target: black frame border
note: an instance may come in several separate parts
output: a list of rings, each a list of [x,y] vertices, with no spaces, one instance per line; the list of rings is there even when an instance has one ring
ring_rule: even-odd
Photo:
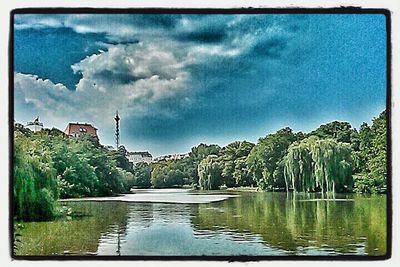
[[[392,133],[391,129],[392,101],[392,61],[391,26],[391,10],[380,8],[366,8],[350,6],[346,7],[342,6],[331,8],[253,8],[249,7],[237,8],[124,8],[64,8],[60,7],[48,8],[23,8],[11,10],[10,15],[10,21],[8,51],[8,61],[9,79],[8,90],[9,96],[8,100],[9,154],[9,254],[13,260],[29,260],[33,261],[42,260],[61,260],[65,261],[82,260],[103,260],[108,261],[112,260],[119,261],[133,260],[174,261],[190,261],[188,260],[243,262],[273,260],[279,260],[312,261],[321,260],[326,261],[330,260],[343,261],[373,261],[390,259],[392,255],[392,215],[393,211],[392,204]],[[104,256],[100,255],[96,256],[18,256],[14,254],[13,247],[14,240],[13,217],[14,212],[13,207],[13,169],[14,139],[14,16],[18,14],[371,14],[384,15],[386,19],[386,72],[387,78],[386,82],[387,142],[387,227],[386,254],[381,256],[344,255],[334,256],[297,256],[293,255],[285,256]]]

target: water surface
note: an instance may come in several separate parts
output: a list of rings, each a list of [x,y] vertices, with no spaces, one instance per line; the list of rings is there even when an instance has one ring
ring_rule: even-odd
[[[61,221],[25,223],[25,227],[22,231],[22,244],[16,254],[23,255],[127,255],[131,256],[152,255],[192,256],[201,255],[268,255],[272,256],[297,255],[384,255],[386,251],[386,196],[359,196],[352,194],[336,194],[334,199],[330,196],[323,196],[316,194],[294,194],[263,192],[235,193],[235,197],[228,197],[233,193],[219,192],[194,193],[187,191],[150,191],[140,192],[147,201],[121,201],[113,199],[98,201],[62,202],[62,204],[87,215],[81,218]],[[168,201],[177,199],[182,196],[185,201],[178,202]],[[134,195],[121,196],[127,200]]]
[[[132,190],[132,194],[125,194],[120,196],[110,197],[98,197],[74,199],[74,198],[61,200],[64,202],[88,201],[127,202],[137,202],[160,203],[170,203],[191,204],[212,203],[210,202],[220,201],[224,200],[230,197],[235,197],[238,195],[229,194],[215,193],[211,194],[203,191],[195,191],[188,189],[136,189]]]

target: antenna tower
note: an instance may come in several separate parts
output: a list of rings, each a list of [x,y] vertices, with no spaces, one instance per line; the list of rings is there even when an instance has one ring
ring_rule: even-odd
[[[120,139],[119,127],[119,124],[120,118],[118,114],[118,109],[116,112],[116,115],[114,119],[116,123],[115,133],[116,141],[116,148],[118,151]]]

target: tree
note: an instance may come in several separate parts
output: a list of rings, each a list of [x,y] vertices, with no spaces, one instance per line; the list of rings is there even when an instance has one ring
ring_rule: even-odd
[[[299,142],[294,143],[288,148],[288,153],[285,157],[285,163],[284,172],[286,185],[286,189],[292,188],[294,190],[300,192],[311,192],[319,190],[323,192],[338,192],[343,191],[353,186],[352,173],[352,164],[351,149],[349,144],[338,142],[332,139],[320,139],[314,136],[312,136]]]
[[[360,129],[360,141],[359,164],[360,166],[358,170],[361,171],[356,175],[355,186],[357,192],[364,193],[384,193],[387,189],[387,170],[386,166],[387,162],[387,142],[386,111],[383,111],[378,117],[373,119],[372,127],[369,127],[367,123],[363,123]]]
[[[167,174],[167,176],[165,180],[165,185],[166,183],[167,187],[181,187],[183,184],[184,179],[184,175],[182,171],[178,169],[170,169]]]
[[[222,180],[221,173],[221,167],[219,163],[218,158],[216,155],[209,155],[199,163],[198,168],[199,183],[201,188],[202,189],[209,190],[218,189],[218,188],[221,184]]]
[[[137,187],[144,188],[150,188],[151,186],[151,171],[150,167],[147,163],[143,162],[140,162],[135,165],[133,170],[134,174],[134,180],[133,185]]]
[[[95,168],[89,164],[89,159],[90,155],[84,148],[81,142],[69,142],[59,138],[54,137],[52,140],[51,151],[54,167],[57,171],[58,178],[60,183],[60,198],[66,198],[88,196],[93,195],[96,187],[98,186],[98,180],[95,173]]]
[[[357,131],[352,127],[350,123],[346,122],[345,122],[334,121],[329,123],[322,125],[318,128],[310,133],[308,136],[317,136],[322,139],[332,138],[333,139],[339,142],[351,143],[351,140],[352,134]]]
[[[197,146],[192,148],[190,153],[189,154],[190,158],[191,156],[195,161],[199,162],[203,159],[207,157],[209,155],[218,155],[221,149],[221,147],[215,144],[208,145],[203,143],[202,143]]]
[[[233,177],[235,180],[235,186],[248,186],[256,184],[252,178],[252,177],[247,168],[246,159],[246,157],[242,158],[235,159],[235,168],[233,173]]]
[[[222,176],[225,184],[229,187],[240,185],[246,185],[251,184],[251,178],[248,173],[247,166],[245,163],[245,161],[252,148],[254,147],[254,144],[246,141],[241,142],[239,141],[235,141],[222,148],[220,152],[220,158],[222,170]]]
[[[372,154],[367,163],[368,168],[370,171],[370,177],[374,179],[381,180],[382,184],[386,184],[387,170],[386,166],[387,158],[387,139],[386,116],[386,110],[380,114],[378,118],[373,119],[373,123],[371,127],[372,132],[373,136],[372,141],[372,149],[371,154]]]
[[[369,157],[371,153],[372,145],[372,131],[368,124],[364,122],[361,126],[360,129],[358,137],[359,141],[359,151],[356,152],[356,156],[357,161],[356,170],[357,174],[359,172],[365,171],[367,168],[367,162]]]
[[[131,162],[127,159],[127,151],[125,147],[126,146],[120,145],[117,150],[114,150],[110,151],[111,156],[112,154],[112,159],[116,161],[117,168],[118,167],[119,167],[127,171],[132,172],[133,172],[133,166]]]
[[[57,202],[58,198],[93,196],[107,196],[125,192],[132,186],[133,175],[122,168],[118,167],[112,153],[99,144],[98,139],[87,136],[76,138],[70,138],[58,129],[47,129],[37,132],[26,131],[18,125],[14,132],[14,148],[14,208],[17,219],[26,220],[48,220],[58,215]]]
[[[56,200],[58,199],[59,193],[56,172],[53,166],[49,151],[39,142],[33,141],[22,133],[16,130],[14,142],[14,168],[13,195],[14,215],[17,220],[21,220],[30,221],[34,220],[38,221],[52,219],[56,214]]]
[[[291,129],[287,127],[278,131],[274,134],[267,135],[265,138],[260,138],[257,143],[253,148],[247,158],[247,167],[252,177],[257,183],[260,189],[268,189],[270,190],[276,187],[282,186],[284,183],[284,179],[283,172],[277,170],[278,165],[281,169],[283,164],[279,165],[285,155],[290,144],[297,140],[298,136],[293,133]],[[303,137],[300,134],[299,137]]]
[[[183,179],[183,184],[185,185],[189,185],[193,186],[197,184],[198,182],[197,165],[191,157],[189,156],[190,157],[185,157],[182,159],[176,161],[178,166],[180,166],[180,170],[181,170],[184,176]]]
[[[352,172],[352,166],[351,149],[349,144],[337,142],[332,139],[327,139],[323,140],[316,140],[315,143],[311,144],[311,153],[313,161],[314,173],[316,185],[323,192],[333,192],[342,191],[353,187]]]
[[[165,166],[159,164],[155,164],[152,166],[151,177],[151,183],[154,188],[160,188],[165,187],[165,180],[167,175]]]
[[[198,164],[209,155],[218,155],[221,149],[221,147],[215,144],[208,145],[203,143],[202,143],[197,146],[191,148],[191,151],[188,158],[184,159],[185,165],[186,163],[187,172],[190,177],[191,183],[194,184],[198,184],[199,182],[198,171],[197,173],[198,168]]]
[[[151,183],[154,187],[159,188],[180,187],[184,184],[185,180],[189,181],[187,172],[185,172],[185,166],[183,160],[173,160],[167,161],[163,160],[165,161],[160,161],[152,164],[151,179]]]
[[[312,158],[310,148],[308,142],[303,140],[303,141],[294,143],[289,147],[288,152],[284,159],[284,173],[286,188],[287,192],[291,188],[296,191],[306,191],[304,192],[314,191],[316,186],[312,168]]]

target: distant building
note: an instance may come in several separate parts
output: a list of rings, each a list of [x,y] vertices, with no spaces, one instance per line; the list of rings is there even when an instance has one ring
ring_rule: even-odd
[[[189,156],[187,153],[183,153],[181,154],[172,154],[160,156],[154,159],[154,161],[158,161],[165,160],[167,161],[172,160],[179,160],[185,158]]]
[[[97,128],[90,124],[86,123],[69,123],[66,127],[64,131],[64,133],[70,136],[78,137],[79,136],[83,134],[87,134],[94,137],[98,138],[97,133]]]
[[[135,165],[140,162],[145,162],[149,164],[151,163],[153,159],[151,154],[147,151],[143,152],[127,152],[127,157],[129,161],[133,163],[133,165]]]
[[[43,128],[43,123],[39,122],[39,117],[36,117],[34,121],[30,122],[27,122],[26,126],[24,127],[34,132],[41,131]]]

